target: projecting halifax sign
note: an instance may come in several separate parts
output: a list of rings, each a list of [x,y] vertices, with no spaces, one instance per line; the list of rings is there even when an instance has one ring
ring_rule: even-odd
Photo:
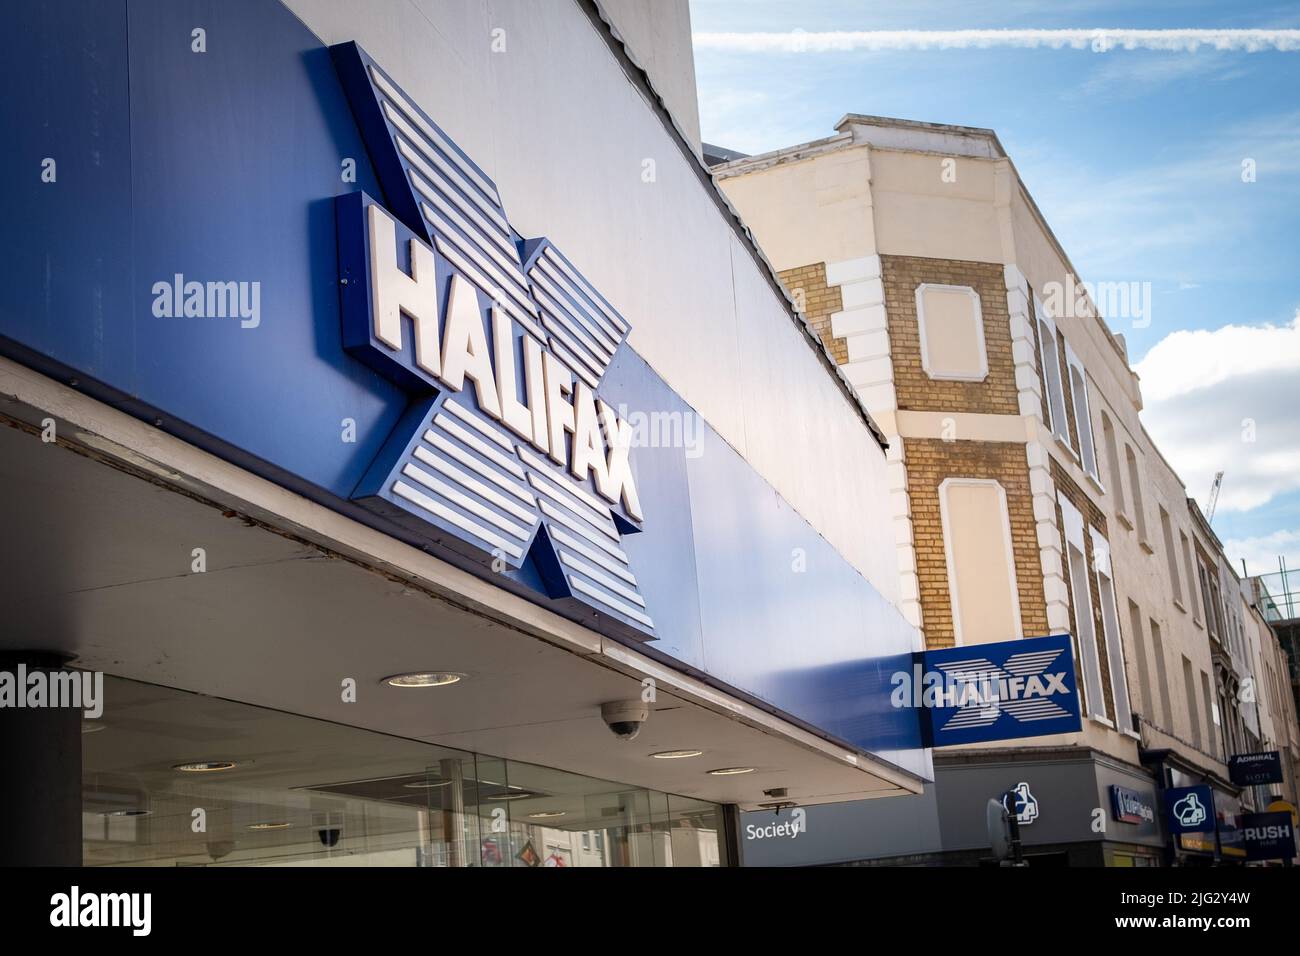
[[[1065,634],[915,653],[911,671],[893,674],[891,702],[895,707],[915,707],[925,711],[926,746],[943,746],[1077,732],[1081,727],[1071,636]]]

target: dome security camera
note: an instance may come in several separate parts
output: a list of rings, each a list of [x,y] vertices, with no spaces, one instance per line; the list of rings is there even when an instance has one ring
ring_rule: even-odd
[[[632,700],[609,702],[601,705],[601,716],[612,733],[621,740],[632,740],[638,735],[649,714],[649,706],[644,702],[638,699]]]

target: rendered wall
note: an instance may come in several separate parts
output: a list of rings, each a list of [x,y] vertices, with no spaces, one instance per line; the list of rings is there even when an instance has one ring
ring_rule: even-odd
[[[488,7],[466,0],[411,5],[393,0],[371,6],[364,17],[346,0],[292,0],[287,5],[325,44],[357,40],[498,184],[514,225],[522,234],[549,236],[632,324],[631,346],[889,600],[898,597],[893,555],[879,543],[889,539],[884,455],[748,253],[743,249],[695,172],[694,161],[681,153],[576,3],[566,0],[541,4],[513,0]],[[508,53],[492,53],[489,40],[494,27],[506,30]],[[643,179],[646,159],[653,160],[653,182]]]

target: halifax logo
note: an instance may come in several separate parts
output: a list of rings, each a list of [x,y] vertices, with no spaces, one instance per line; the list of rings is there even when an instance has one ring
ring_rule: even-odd
[[[623,536],[640,530],[643,517],[631,463],[632,427],[599,395],[602,381],[631,329],[626,321],[546,238],[524,240],[510,227],[495,183],[353,42],[331,47],[331,53],[384,194],[383,204],[360,191],[336,199],[343,344],[349,353],[408,392],[408,408],[351,496],[355,502],[399,525],[426,543],[546,596],[580,619],[598,615],[632,640],[655,640],[654,624],[622,543]]]
[[[925,747],[941,746],[1077,732],[1081,727],[1071,636],[1064,634],[914,653],[911,671],[898,671],[891,676],[891,703],[896,707],[914,707],[923,712],[922,728]]]

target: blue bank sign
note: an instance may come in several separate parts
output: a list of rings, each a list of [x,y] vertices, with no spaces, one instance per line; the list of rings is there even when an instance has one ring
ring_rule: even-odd
[[[210,44],[199,65],[184,38],[194,28],[191,6],[162,0],[64,0],[65,17],[50,19],[43,4],[13,4],[9,68],[15,76],[48,76],[42,97],[7,96],[0,178],[7,216],[0,218],[0,354],[269,481],[737,697],[921,776],[929,770],[919,714],[890,707],[889,674],[912,666],[916,633],[900,612],[633,348],[623,299],[594,282],[599,237],[571,257],[549,240],[516,232],[497,184],[426,112],[424,104],[352,43],[327,48],[282,3],[230,0],[204,9]],[[542,78],[534,89],[471,90],[457,77],[462,65],[433,63],[415,72],[470,96],[499,140],[534,96],[539,109],[568,109]],[[639,232],[644,224],[599,181],[587,188],[574,167],[527,177],[573,202],[603,203],[592,228]],[[816,574],[790,574],[788,562],[754,560],[799,549]],[[32,174],[32,157],[58,157],[57,185]],[[655,248],[643,256],[601,266],[628,271],[656,268]],[[655,441],[646,421],[678,422],[680,440]],[[66,36],[68,22],[95,41],[95,56]]]
[[[1212,789],[1208,784],[1188,787],[1170,788],[1164,791],[1167,823],[1171,834],[1211,832],[1216,831],[1216,819]]]
[[[1153,800],[1147,795],[1131,789],[1116,785],[1110,785],[1110,791],[1112,818],[1118,822],[1135,824],[1152,823],[1155,819],[1155,809]]]
[[[1081,724],[1070,634],[1064,634],[916,653],[910,671],[897,671],[891,679],[893,706],[918,708],[924,712],[929,746],[941,746],[1077,732]]]
[[[629,332],[629,324],[554,245],[544,238],[524,240],[510,227],[496,184],[354,43],[332,48],[333,58],[389,205],[387,209],[362,191],[336,199],[343,339],[348,352],[408,392],[413,399],[352,495],[352,499],[429,541],[514,571],[530,563],[540,588],[551,600],[580,603],[618,622],[629,636],[654,637],[654,625],[621,537],[640,531],[643,512],[629,456],[633,429],[601,395],[601,382]]]

